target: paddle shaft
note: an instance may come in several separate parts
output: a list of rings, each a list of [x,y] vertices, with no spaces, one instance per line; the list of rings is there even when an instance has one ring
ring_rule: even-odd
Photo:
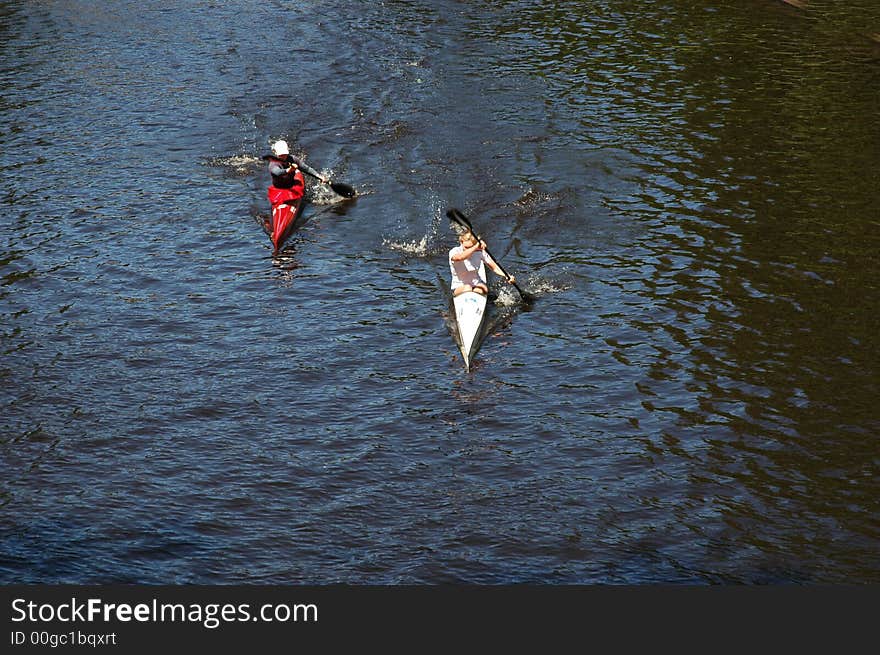
[[[515,281],[511,281],[510,276],[504,269],[498,260],[492,255],[481,236],[477,234],[473,234],[480,244],[482,244],[484,252],[490,257],[504,277],[515,287],[522,297],[526,298],[526,295]]]
[[[354,189],[349,185],[343,183],[331,182],[328,180],[327,184],[338,194],[348,198],[353,197],[355,193]],[[323,178],[317,174],[301,166],[298,168],[305,173],[319,180],[323,181]]]

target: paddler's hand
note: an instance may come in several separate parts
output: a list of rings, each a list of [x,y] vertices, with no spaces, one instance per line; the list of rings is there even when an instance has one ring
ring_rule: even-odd
[[[330,178],[325,176],[323,176],[320,178],[323,184],[329,184],[330,180]]]
[[[507,282],[511,284],[514,284],[515,282],[515,277],[512,275],[511,275],[507,277]]]

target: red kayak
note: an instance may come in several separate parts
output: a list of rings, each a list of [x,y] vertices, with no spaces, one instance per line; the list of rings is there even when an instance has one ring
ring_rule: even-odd
[[[278,253],[286,241],[299,225],[303,209],[305,204],[304,197],[305,184],[303,175],[301,171],[296,171],[295,178],[298,182],[293,188],[283,189],[272,186],[268,188],[267,195],[272,207],[272,214],[270,219],[264,223],[264,227],[274,246],[274,254]]]

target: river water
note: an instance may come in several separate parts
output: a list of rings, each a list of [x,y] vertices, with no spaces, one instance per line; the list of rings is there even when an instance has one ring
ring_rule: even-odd
[[[880,7],[872,0],[843,3],[811,0],[802,9],[774,0],[559,1],[504,0],[79,2],[0,1],[0,583],[759,584],[880,582],[880,352],[879,347]],[[536,301],[523,307],[514,288],[492,277],[494,324],[468,373],[448,329],[446,253],[456,240],[444,213],[454,206],[469,216],[505,268]],[[349,201],[310,181],[306,223],[276,258],[257,221],[268,212],[263,154],[281,137],[311,165],[359,190]]]

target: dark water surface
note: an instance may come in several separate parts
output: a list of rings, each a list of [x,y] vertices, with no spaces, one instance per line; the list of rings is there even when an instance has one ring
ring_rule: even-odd
[[[79,583],[807,583],[880,582],[880,348],[880,198],[880,5],[811,0],[803,11],[773,0],[536,2],[527,1],[81,2],[0,2],[0,582]],[[526,312],[513,289],[495,277],[498,323],[467,373],[445,323],[446,252],[455,241],[444,212],[453,205],[469,214],[505,267],[538,301]],[[283,137],[314,166],[361,191],[349,202],[310,182],[309,220],[277,259],[256,220],[267,213],[262,155]]]

